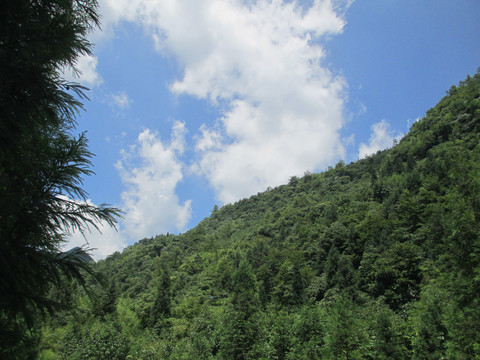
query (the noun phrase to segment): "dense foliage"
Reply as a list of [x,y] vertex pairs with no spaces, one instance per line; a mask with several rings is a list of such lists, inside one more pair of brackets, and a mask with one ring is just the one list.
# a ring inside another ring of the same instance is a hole
[[61,71],[64,66],[74,67],[79,55],[90,53],[90,44],[86,38],[88,31],[98,23],[95,0],[15,0],[2,2],[0,14],[0,357],[4,359],[29,358],[36,338],[27,330],[35,325],[39,313],[52,312],[60,305],[49,293],[53,285],[62,292],[65,278],[84,282],[85,271],[90,271],[85,250],[77,248],[67,252],[61,252],[65,231],[84,231],[87,225],[95,226],[102,220],[114,226],[117,210],[104,205],[95,206],[86,202],[86,194],[82,188],[82,177],[90,174],[91,157],[84,134],[74,135],[75,117],[82,106],[84,87],[62,80]]
[[103,286],[91,279],[90,286],[97,294],[96,300],[89,300],[82,289],[75,286],[62,293],[69,308],[43,326],[39,355],[41,359],[439,359],[475,359],[480,355],[480,72],[449,90],[439,104],[413,125],[410,132],[394,147],[348,165],[341,162],[323,173],[291,178],[288,184],[217,209],[195,228],[182,235],[164,235],[144,240],[96,264],[96,270],[104,279]]

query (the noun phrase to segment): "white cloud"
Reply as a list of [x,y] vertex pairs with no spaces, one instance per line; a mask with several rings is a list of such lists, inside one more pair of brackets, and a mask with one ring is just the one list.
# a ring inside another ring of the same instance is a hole
[[129,108],[132,102],[132,100],[130,99],[125,91],[122,91],[116,94],[111,94],[110,105],[115,108],[117,108],[121,110],[124,110]]
[[65,68],[62,74],[66,80],[74,82],[78,82],[83,85],[92,87],[100,85],[104,82],[102,78],[97,71],[98,60],[95,56],[89,55],[81,55],[78,59],[76,66],[77,74],[70,68]]
[[[101,14],[101,25],[103,32],[107,32],[107,35],[111,35],[113,30],[112,27],[121,21],[137,21],[139,16],[139,12],[143,5],[148,0],[99,0],[99,7]],[[95,36],[102,36],[100,33]]]
[[69,241],[64,245],[63,249],[68,250],[77,246],[80,247],[85,246],[88,248],[92,249],[91,254],[96,261],[102,259],[111,254],[117,251],[122,251],[127,245],[126,237],[123,231],[116,231],[115,228],[102,224],[99,225],[100,232],[93,228],[91,232],[87,232],[83,235],[78,231],[70,234],[67,240]]
[[299,1],[265,0],[250,1],[238,0],[101,0],[102,26],[109,34],[115,25],[125,21],[137,22],[153,37],[156,48],[164,55],[175,59],[184,71],[170,86],[172,92],[179,95],[184,94],[206,99],[223,111],[223,116],[215,122],[215,127],[204,123],[195,139],[198,158],[190,169],[206,177],[215,190],[217,198],[223,202],[230,202],[287,181],[292,175],[301,175],[307,170],[319,170],[346,155],[339,133],[344,123],[343,112],[345,82],[342,77],[334,76],[323,64],[325,53],[322,43],[330,36],[341,33],[345,24],[340,6],[348,7],[352,1],[330,0],[314,0],[306,4]]
[[367,113],[367,108],[362,102],[361,104],[360,102],[359,107],[360,108],[357,113],[357,117],[358,117]]
[[400,140],[404,135],[390,131],[390,124],[385,120],[383,120],[377,123],[376,123],[371,126],[372,133],[369,139],[369,144],[361,143],[359,147],[359,158],[363,158],[367,156],[375,153],[380,150],[388,148],[392,146],[395,140]]
[[[73,229],[64,229],[66,236],[67,234],[66,243],[63,244],[62,249],[65,251],[69,250],[77,246],[92,249],[91,254],[95,260],[99,260],[116,251],[122,251],[127,245],[125,235],[118,225],[116,228],[109,225],[104,222],[98,222],[91,218],[98,227],[97,230],[93,225],[85,223],[83,235],[77,228],[74,232]],[[87,199],[86,202],[75,200],[72,201],[79,204],[86,204],[94,205],[91,200]],[[67,196],[59,196],[65,200],[70,201]]]
[[322,64],[324,51],[320,43],[325,37],[343,32],[344,21],[335,11],[333,1],[317,0],[304,9],[296,1],[262,0],[248,2],[237,0],[138,1],[116,3],[116,14],[125,13],[125,19],[132,19],[132,14],[154,37],[157,48],[167,56],[174,56],[183,67],[183,75],[171,84],[171,91],[177,94],[186,94],[206,99],[226,110],[215,128],[203,126],[197,140],[198,162],[191,167],[208,178],[220,201],[229,202],[287,181],[289,177],[320,169],[345,155],[339,134],[343,121],[343,79],[332,75]]
[[416,118],[416,119],[412,121],[411,119],[407,119],[407,129],[410,129],[413,124],[421,120],[423,118],[420,117]]
[[184,230],[191,216],[191,201],[187,200],[181,205],[175,191],[176,186],[183,178],[182,170],[183,166],[178,157],[184,152],[184,142],[185,124],[176,121],[173,128],[171,139],[169,143],[162,142],[158,135],[147,129],[140,133],[136,144],[123,154],[122,160],[117,163],[117,168],[127,188],[122,194],[123,208],[125,212],[124,228],[129,237],[137,240],[157,234],[175,230]]
[[355,143],[355,136],[356,135],[352,134],[346,137],[342,137],[342,142],[344,145],[345,146],[353,146]]
[[221,146],[222,137],[219,132],[212,129],[208,129],[204,124],[200,127],[201,135],[196,137],[196,142],[195,149],[198,151],[205,151],[218,150]]

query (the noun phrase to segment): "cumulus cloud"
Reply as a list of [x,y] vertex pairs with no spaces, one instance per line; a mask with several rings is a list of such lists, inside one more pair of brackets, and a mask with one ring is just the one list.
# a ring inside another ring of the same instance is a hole
[[139,134],[136,144],[123,153],[123,158],[116,165],[121,177],[127,188],[122,194],[125,231],[130,238],[138,239],[169,231],[184,230],[191,216],[191,201],[188,200],[181,204],[175,192],[176,185],[183,179],[183,165],[179,158],[184,150],[185,124],[177,121],[174,125],[170,142],[162,142],[158,134],[147,129]]
[[99,225],[100,234],[93,226],[83,235],[78,231],[70,234],[64,249],[68,250],[76,246],[84,246],[95,249],[91,252],[95,259],[99,260],[116,251],[122,251],[132,240],[138,240],[169,231],[183,231],[191,217],[191,200],[180,203],[175,191],[177,185],[183,178],[184,166],[179,157],[183,154],[185,146],[185,124],[181,122],[174,122],[170,141],[162,141],[157,133],[146,129],[139,134],[136,143],[127,150],[122,152],[122,159],[115,164],[127,189],[121,194],[122,201],[120,207],[124,212],[119,231],[104,224]]
[[345,150],[339,133],[344,123],[343,113],[345,83],[342,77],[333,75],[324,64],[325,52],[323,45],[328,37],[341,33],[345,24],[340,7],[349,5],[352,1],[328,0],[313,0],[309,2],[272,0],[245,1],[241,0],[157,0],[101,0],[102,26],[110,34],[114,26],[124,21],[137,22],[153,37],[155,48],[165,56],[176,59],[182,71],[169,87],[173,94],[188,95],[208,100],[222,111],[222,116],[202,126],[195,137],[197,158],[189,169],[207,178],[214,189],[218,200],[227,203],[285,182],[292,176],[318,170],[345,156]]
[[395,140],[400,140],[403,136],[402,134],[394,132],[390,130],[390,124],[385,120],[383,120],[377,123],[376,123],[371,126],[372,133],[369,139],[369,144],[361,143],[359,147],[359,158],[363,158],[367,156],[375,153],[380,150],[388,148],[392,146]]
[[[104,222],[98,222],[92,218],[90,219],[97,225],[98,229],[93,225],[85,223],[85,226],[83,234],[77,229],[64,229],[66,236],[65,242],[62,247],[62,251],[67,251],[75,247],[85,247],[92,250],[91,254],[95,260],[99,260],[116,251],[122,251],[127,245],[126,237],[122,230],[117,227],[112,227]],[[90,199],[86,200],[86,202],[77,200],[72,200],[67,197],[62,195],[60,198],[80,204],[85,204],[94,205]]]
[[320,169],[344,155],[344,149],[339,134],[343,121],[343,98],[344,82],[341,77],[335,77],[322,63],[325,53],[321,43],[328,36],[341,33],[345,22],[335,11],[333,1],[317,0],[303,8],[296,1],[262,0],[248,2],[237,0],[219,0],[149,1],[135,0],[115,4],[115,14],[127,13],[126,18],[140,22],[154,38],[157,49],[167,56],[174,56],[183,68],[183,74],[171,84],[170,90],[176,94],[186,94],[209,100],[224,111],[215,128],[207,124],[203,125],[197,138],[198,161],[191,167],[199,174],[206,176],[215,190],[218,200],[227,203],[287,181],[289,177]]
[[103,83],[103,79],[97,71],[98,60],[95,56],[91,55],[81,55],[78,59],[76,66],[77,72],[70,68],[65,68],[63,72],[64,78],[69,81],[81,83],[83,85],[92,87],[100,85]]
[[79,232],[70,233],[67,238],[67,242],[62,249],[68,250],[77,246],[80,247],[84,246],[88,248],[92,249],[91,254],[96,261],[102,259],[111,254],[117,251],[122,251],[127,245],[127,241],[125,233],[121,230],[118,231],[114,228],[104,224],[99,224],[99,231],[93,228],[89,233],[88,231],[83,235]]

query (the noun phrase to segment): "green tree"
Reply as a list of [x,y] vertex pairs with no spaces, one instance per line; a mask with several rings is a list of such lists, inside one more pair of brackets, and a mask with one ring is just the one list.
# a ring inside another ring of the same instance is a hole
[[301,302],[302,280],[298,265],[293,263],[290,260],[286,260],[280,267],[279,271],[275,279],[275,286],[273,290],[273,295],[278,303],[284,306],[294,305]]
[[406,359],[407,357],[401,346],[401,340],[399,336],[394,322],[396,314],[385,305],[380,303],[377,308],[374,309],[374,313],[372,314],[373,326],[373,344],[374,358],[379,360],[383,359],[387,360],[400,359]]
[[258,311],[259,303],[256,279],[251,267],[249,263],[243,258],[239,264],[238,268],[234,273],[232,279],[232,298],[226,309],[227,314],[224,323],[224,331],[220,346],[221,358],[238,360],[251,358],[249,354],[255,344],[258,327],[254,314]]
[[77,360],[114,360],[125,359],[129,351],[129,343],[127,338],[122,334],[118,325],[113,322],[107,322],[97,319],[80,330],[73,328],[69,329],[63,345],[63,355],[68,359]]
[[431,283],[424,287],[419,301],[415,303],[411,311],[412,317],[411,321],[413,326],[414,334],[412,338],[413,359],[438,359],[445,358],[445,352],[447,332],[443,319],[448,303],[448,298],[444,289]]
[[361,310],[347,297],[343,295],[335,296],[332,304],[325,308],[325,345],[323,349],[324,357],[330,359],[359,359],[364,358],[364,354],[369,343],[367,338],[366,325]]
[[270,354],[269,358],[274,359],[282,360],[287,359],[288,354],[289,354],[293,337],[292,324],[293,320],[292,316],[288,314],[285,310],[282,310],[272,316],[274,319],[271,329],[269,331],[269,336]]
[[[113,226],[120,211],[105,204],[95,206],[86,202],[87,194],[82,188],[82,178],[92,174],[91,163],[92,154],[88,150],[85,134],[73,135],[75,119],[82,107],[85,87],[65,81],[60,74],[65,66],[74,67],[80,54],[89,54],[91,46],[86,37],[89,31],[98,24],[97,5],[96,0],[52,0],[48,1],[16,0],[3,2],[0,16],[0,246],[0,337],[8,337],[9,329],[24,321],[31,327],[37,310],[52,312],[56,303],[46,296],[51,285],[61,286],[62,279],[76,279],[84,284],[84,270],[89,271],[89,258],[83,248],[62,253],[66,231],[86,231],[89,225],[97,228],[101,221]],[[2,351],[9,352],[8,348],[2,347]]]
[[166,318],[170,313],[170,307],[171,309],[170,301],[171,294],[170,283],[170,277],[168,269],[165,264],[161,264],[161,269],[158,270],[158,276],[155,280],[155,284],[154,289],[155,293],[154,297],[154,301],[150,310],[150,314],[149,325],[159,332],[161,332],[162,328],[166,325]]
[[389,250],[385,251],[377,260],[373,266],[372,272],[375,278],[375,281],[372,287],[372,292],[375,297],[385,296],[385,301],[392,309],[397,310],[406,304],[418,298],[419,294],[419,285],[421,277],[419,266],[421,259],[419,248],[409,242],[403,243],[394,243]]
[[321,353],[324,342],[325,335],[323,314],[320,306],[317,303],[313,305],[304,305],[299,311],[295,319],[291,325],[293,327],[292,350],[287,359],[303,359],[308,360],[320,359],[322,355]]

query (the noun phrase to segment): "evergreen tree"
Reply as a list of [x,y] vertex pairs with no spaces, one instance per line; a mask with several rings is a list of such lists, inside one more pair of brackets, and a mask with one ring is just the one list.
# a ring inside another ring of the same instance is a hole
[[433,284],[429,284],[423,290],[420,299],[411,311],[412,315],[412,323],[415,334],[412,339],[413,359],[427,359],[429,360],[445,358],[445,347],[447,330],[443,322],[444,313],[447,307],[447,300],[445,290]]
[[[104,204],[96,206],[86,202],[87,194],[82,188],[82,177],[93,173],[90,169],[92,153],[88,152],[86,135],[74,136],[75,120],[85,98],[82,86],[65,81],[60,74],[64,67],[74,67],[79,56],[90,53],[91,46],[86,37],[89,31],[98,24],[97,5],[95,0],[12,0],[3,2],[0,14],[0,320],[0,338],[9,337],[16,325],[26,321],[27,327],[32,325],[36,310],[52,312],[56,304],[46,295],[51,285],[60,286],[64,276],[84,282],[84,270],[89,271],[89,258],[82,248],[63,253],[60,248],[65,242],[65,231],[85,231],[90,225],[96,228],[101,221],[114,226],[119,211]],[[8,348],[2,347],[3,351],[8,352]]]
[[256,340],[256,335],[258,331],[256,320],[254,316],[258,308],[259,304],[256,280],[251,267],[245,259],[242,259],[239,264],[238,269],[234,272],[232,282],[232,290],[233,294],[231,302],[228,306],[224,326],[224,332],[221,345],[221,358],[238,360],[251,358],[249,354]]
[[165,324],[166,318],[170,313],[170,296],[171,298],[170,289],[170,277],[168,269],[164,264],[159,272],[158,278],[156,280],[157,283],[154,289],[155,289],[154,302],[150,311],[149,325],[160,333]]

